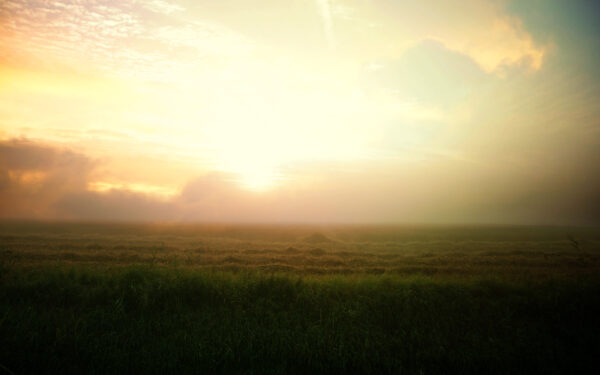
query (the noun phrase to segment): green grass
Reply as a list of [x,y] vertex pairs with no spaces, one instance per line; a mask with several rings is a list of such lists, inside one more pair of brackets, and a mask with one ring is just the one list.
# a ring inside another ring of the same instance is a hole
[[600,364],[600,281],[596,278],[513,281],[494,278],[445,279],[420,276],[381,275],[307,276],[253,272],[222,272],[184,268],[145,266],[128,266],[38,265],[3,267],[0,288],[0,364],[14,373],[282,373],[462,373],[592,373]]
[[0,222],[0,373],[28,374],[37,373],[161,373],[321,374],[326,373],[419,374],[596,373],[600,363],[600,236],[598,228],[502,226],[270,226]]

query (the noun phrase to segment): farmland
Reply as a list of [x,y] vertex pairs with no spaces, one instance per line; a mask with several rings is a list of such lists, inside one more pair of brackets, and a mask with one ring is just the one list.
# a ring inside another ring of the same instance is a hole
[[0,369],[15,373],[120,373],[124,372],[175,373],[543,373],[588,372],[600,365],[597,354],[600,350],[600,232],[597,228],[504,226],[384,226],[200,225],[6,222],[0,223]]

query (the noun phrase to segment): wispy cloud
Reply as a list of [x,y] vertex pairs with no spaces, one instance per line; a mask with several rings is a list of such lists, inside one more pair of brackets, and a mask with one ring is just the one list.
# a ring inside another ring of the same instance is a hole
[[323,26],[324,33],[330,48],[334,48],[336,43],[334,31],[333,18],[329,0],[315,0],[320,14]]
[[[134,0],[85,2],[73,1],[35,1],[24,3],[18,0],[8,0],[0,3],[0,57],[4,62],[19,66],[24,62],[46,67],[56,65],[78,70],[99,70],[109,75],[121,75],[148,80],[169,80],[173,74],[188,69],[201,57],[225,58],[247,54],[252,49],[248,40],[223,26],[208,22],[183,20],[169,16],[184,9],[179,5],[164,1],[139,2]],[[143,13],[143,9],[148,9],[163,16],[156,19]],[[179,53],[178,48],[188,48],[188,53]]]
[[158,13],[167,14],[184,11],[186,9],[181,5],[173,2],[162,0],[151,0],[147,1],[143,1],[141,5],[149,9]]

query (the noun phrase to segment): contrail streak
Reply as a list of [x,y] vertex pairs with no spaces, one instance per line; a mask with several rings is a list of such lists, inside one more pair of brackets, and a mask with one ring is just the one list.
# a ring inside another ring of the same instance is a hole
[[321,16],[324,31],[327,42],[330,48],[335,48],[335,38],[333,30],[333,20],[331,12],[330,4],[330,0],[315,0]]

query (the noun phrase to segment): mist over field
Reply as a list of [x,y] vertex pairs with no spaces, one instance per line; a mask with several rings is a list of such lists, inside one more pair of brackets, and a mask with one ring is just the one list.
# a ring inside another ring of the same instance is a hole
[[252,272],[284,272],[299,275],[383,275],[400,276],[425,275],[441,279],[490,277],[511,280],[543,280],[561,277],[578,279],[596,276],[600,259],[600,233],[597,227],[524,226],[406,225],[295,225],[235,224],[172,224],[40,222],[0,222],[1,255],[6,265],[18,266],[115,267],[143,266],[172,268],[178,270]]
[[[578,165],[576,170],[539,171],[545,177],[529,176],[524,171],[488,169],[476,164],[464,165],[450,161],[397,166],[390,173],[384,166],[337,172],[334,179],[323,176],[319,186],[287,186],[259,192],[245,190],[236,184],[233,175],[222,172],[211,172],[187,182],[179,192],[166,198],[158,198],[150,194],[119,188],[99,192],[88,189],[103,166],[101,161],[72,151],[42,145],[26,140],[12,140],[0,143],[1,172],[0,199],[1,216],[6,219],[42,219],[124,221],[278,222],[388,223],[486,223],[531,224],[596,224],[599,217],[598,174],[592,172],[594,160],[585,161],[590,166]],[[331,165],[331,170],[342,169],[344,165]]]

